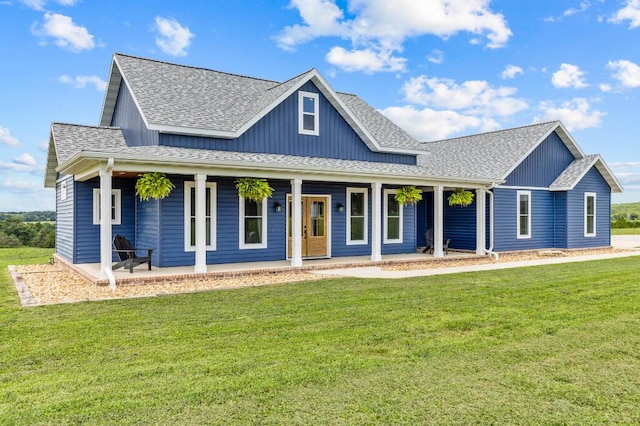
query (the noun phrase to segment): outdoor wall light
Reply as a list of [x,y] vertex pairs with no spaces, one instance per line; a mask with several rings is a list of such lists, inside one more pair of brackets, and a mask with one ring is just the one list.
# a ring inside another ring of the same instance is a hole
[[274,210],[277,212],[281,212],[282,210],[282,204],[278,202],[275,202],[274,206]]
[[338,212],[344,212],[344,205],[341,203],[337,203],[337,208]]

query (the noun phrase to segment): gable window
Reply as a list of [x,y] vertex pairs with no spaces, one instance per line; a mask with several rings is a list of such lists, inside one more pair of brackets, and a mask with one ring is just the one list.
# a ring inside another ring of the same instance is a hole
[[299,97],[298,101],[299,107],[299,133],[301,134],[319,136],[319,94],[314,93],[299,91]]
[[402,220],[403,206],[398,203],[395,199],[396,190],[384,190],[384,243],[402,243],[403,218]]
[[584,193],[584,237],[596,237],[596,193]]
[[347,227],[347,245],[367,244],[368,236],[368,193],[366,188],[347,188],[347,209],[348,215],[346,227]]
[[531,238],[531,191],[517,191],[517,217],[518,223],[517,238],[521,239],[526,238]]
[[[192,181],[185,182],[184,191],[184,241],[185,251],[196,251],[196,213],[197,209],[196,194],[196,184]],[[205,246],[206,250],[216,250],[216,182],[205,182],[205,227],[206,237]]]
[[239,197],[239,223],[240,227],[239,232],[240,249],[258,249],[267,247],[267,197],[260,202],[255,201]]
[[[121,189],[113,189],[111,193],[111,215],[112,225],[121,225]],[[93,225],[100,225],[101,215],[101,210],[100,205],[101,199],[100,192],[101,192],[100,188],[93,188]]]

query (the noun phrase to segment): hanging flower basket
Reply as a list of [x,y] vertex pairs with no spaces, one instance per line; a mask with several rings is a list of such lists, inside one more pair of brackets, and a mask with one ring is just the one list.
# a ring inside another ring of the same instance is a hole
[[263,179],[246,177],[247,178],[240,178],[236,180],[236,188],[239,195],[243,198],[255,201],[256,202],[260,202],[265,198],[271,198],[274,189],[268,184],[267,180]]
[[418,189],[414,186],[406,186],[397,190],[394,198],[400,205],[413,204],[417,203],[418,201],[422,200],[422,191]]
[[474,194],[468,190],[460,189],[456,189],[448,198],[449,206],[456,206],[467,207],[472,204],[474,198]]
[[168,196],[175,187],[172,182],[168,179],[164,173],[154,172],[150,172],[144,174],[138,178],[135,188],[136,190],[136,194],[142,201],[146,201],[150,199],[162,199]]

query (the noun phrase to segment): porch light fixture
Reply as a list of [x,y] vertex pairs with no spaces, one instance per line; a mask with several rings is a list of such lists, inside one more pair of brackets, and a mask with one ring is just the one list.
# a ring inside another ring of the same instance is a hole
[[275,202],[274,205],[274,210],[277,212],[281,212],[282,210],[282,204],[278,202]]
[[341,203],[337,203],[337,208],[338,212],[344,212],[344,205]]

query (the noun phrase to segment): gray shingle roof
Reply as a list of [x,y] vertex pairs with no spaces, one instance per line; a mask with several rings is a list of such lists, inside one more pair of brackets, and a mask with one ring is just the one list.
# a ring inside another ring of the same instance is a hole
[[424,143],[422,149],[426,151],[431,155],[419,157],[419,162],[430,174],[471,178],[470,177],[502,180],[549,134],[559,126],[559,122],[555,121],[474,135],[432,142]]
[[[112,79],[122,75],[129,86],[148,124],[219,132],[237,132],[253,119],[267,112],[269,107],[289,90],[311,79],[318,71],[310,70],[282,83],[273,81],[237,75],[206,69],[179,65],[119,54],[115,54],[114,59],[120,71],[112,69]],[[419,150],[421,144],[379,112],[354,95],[336,94],[337,98],[348,108],[344,112],[341,108],[337,110],[351,117],[346,117],[352,126],[362,125],[378,146],[390,149]],[[101,120],[101,124],[108,124],[115,103],[106,101]],[[109,83],[109,92],[117,90],[118,85]],[[328,87],[320,87],[321,91],[335,93]],[[114,97],[114,93],[107,93],[106,100]]]
[[589,155],[582,158],[574,160],[556,179],[550,186],[550,191],[565,191],[573,189],[590,169],[595,166],[614,192],[618,193],[623,191],[622,187],[613,174],[607,167],[602,158],[598,155]]
[[86,151],[110,149],[125,149],[127,145],[120,128],[114,127],[87,126],[74,124],[58,123],[52,123],[51,133],[54,140],[58,163],[62,164],[71,158],[72,156],[81,151]]

